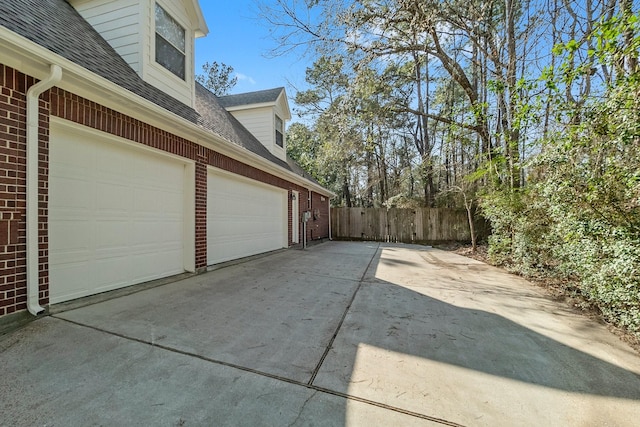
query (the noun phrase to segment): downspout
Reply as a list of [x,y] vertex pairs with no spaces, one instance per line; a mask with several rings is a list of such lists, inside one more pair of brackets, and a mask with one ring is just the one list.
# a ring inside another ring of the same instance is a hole
[[38,234],[39,228],[38,214],[39,206],[39,141],[38,137],[39,125],[39,98],[41,94],[59,83],[62,77],[62,69],[59,65],[51,64],[49,76],[29,88],[27,92],[27,127],[26,131],[27,145],[27,176],[26,191],[27,195],[26,214],[27,249],[27,309],[35,317],[45,309],[39,305],[39,238]]
[[330,201],[331,203],[331,198],[328,198],[328,212],[329,234],[329,238],[330,242],[332,240],[331,217],[331,208]]
[[307,211],[305,211],[303,225],[303,249],[306,249],[307,245],[307,240],[306,236],[307,230],[307,223],[308,219],[306,213],[307,215]]

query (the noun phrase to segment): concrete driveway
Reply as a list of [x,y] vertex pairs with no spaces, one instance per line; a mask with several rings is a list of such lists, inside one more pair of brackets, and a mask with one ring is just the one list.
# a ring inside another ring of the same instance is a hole
[[0,339],[0,424],[61,426],[112,425],[367,426],[371,425],[568,426],[636,426],[640,417],[640,356],[597,323],[578,315],[542,296],[530,283],[500,270],[454,254],[418,246],[331,242],[302,251],[284,251],[133,294],[53,314]]

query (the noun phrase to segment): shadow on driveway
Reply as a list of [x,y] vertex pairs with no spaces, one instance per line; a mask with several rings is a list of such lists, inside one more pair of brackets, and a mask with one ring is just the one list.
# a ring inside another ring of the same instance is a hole
[[5,379],[0,415],[28,425],[54,419],[54,425],[144,423],[164,425],[531,425],[633,425],[640,416],[640,359],[600,325],[572,313],[538,294],[523,280],[472,260],[418,246],[331,242],[303,251],[286,251],[168,285],[45,318],[0,341],[0,376]]
[[637,355],[595,322],[569,312],[531,289],[531,285],[521,286],[523,281],[498,269],[474,263],[465,265],[463,259],[440,251],[412,251],[400,248],[383,248],[375,257],[315,382],[316,386],[468,425],[634,425],[640,414],[640,365]]

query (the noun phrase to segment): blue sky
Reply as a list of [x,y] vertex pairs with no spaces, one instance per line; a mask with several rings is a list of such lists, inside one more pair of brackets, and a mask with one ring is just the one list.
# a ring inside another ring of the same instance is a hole
[[290,106],[293,110],[293,104],[291,98],[295,95],[296,87],[302,89],[305,84],[304,80],[306,68],[311,65],[311,60],[295,54],[273,58],[265,57],[275,45],[275,41],[270,38],[267,26],[257,18],[257,8],[253,0],[215,1],[208,0],[199,2],[210,32],[205,38],[196,39],[195,74],[202,73],[202,63],[215,61],[222,62],[233,67],[238,76],[238,82],[230,93],[241,93],[284,86],[290,99]]

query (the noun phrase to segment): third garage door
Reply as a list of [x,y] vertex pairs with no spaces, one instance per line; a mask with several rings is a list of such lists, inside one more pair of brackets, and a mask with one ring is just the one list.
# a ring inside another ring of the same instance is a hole
[[286,198],[288,194],[285,190],[210,168],[208,175],[207,220],[207,260],[209,265],[282,248],[287,246]]

